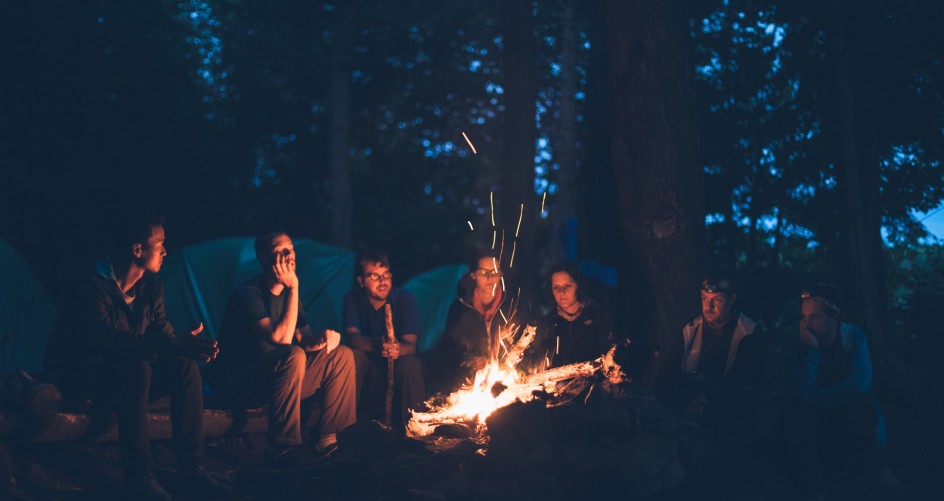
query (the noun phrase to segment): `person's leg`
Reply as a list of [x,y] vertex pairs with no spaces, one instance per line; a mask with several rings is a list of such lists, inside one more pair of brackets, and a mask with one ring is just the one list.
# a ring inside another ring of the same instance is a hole
[[297,346],[285,345],[259,355],[254,359],[243,366],[231,370],[221,378],[218,390],[228,406],[235,408],[253,408],[268,404],[269,408],[268,438],[271,445],[281,446],[301,444],[300,408],[302,384],[305,368],[305,352]]
[[197,363],[188,359],[179,358],[174,360],[157,361],[151,364],[153,381],[149,399],[153,401],[168,394],[171,396],[171,421],[178,466],[181,470],[191,470],[202,464],[204,451],[202,378]]
[[425,399],[425,385],[423,375],[423,367],[420,359],[414,356],[403,356],[398,358],[395,364],[395,387],[394,402],[398,405],[395,409],[394,424],[403,427],[409,419],[409,410],[417,408]]
[[324,408],[321,420],[321,436],[333,435],[354,423],[356,419],[356,381],[354,356],[351,349],[345,346],[339,346],[329,354],[323,350],[307,353],[307,366],[304,372],[301,397],[308,398],[320,389],[324,397]]
[[816,406],[807,402],[791,399],[787,404],[778,420],[783,456],[783,470],[787,476],[786,481],[791,485],[802,495],[806,495],[823,491],[824,483],[822,468],[822,459],[817,438],[820,424]]
[[126,479],[150,474],[150,443],[147,419],[147,408],[152,378],[151,364],[141,360],[131,360],[129,361],[116,361],[108,365],[106,372],[111,379],[109,383],[118,386],[115,407],[118,429],[119,445]]
[[355,366],[356,388],[356,405],[358,416],[367,416],[367,406],[364,401],[367,396],[365,388],[372,371],[372,365],[367,353],[361,350],[351,348]]
[[826,420],[828,433],[834,438],[830,441],[832,448],[829,452],[829,461],[836,466],[836,472],[845,479],[855,481],[862,480],[878,473],[880,466],[876,448],[875,433],[877,416],[874,408],[866,395],[829,410]]

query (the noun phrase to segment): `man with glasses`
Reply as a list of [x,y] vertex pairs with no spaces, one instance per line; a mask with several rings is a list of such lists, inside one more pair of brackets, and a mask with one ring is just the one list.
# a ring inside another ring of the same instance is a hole
[[[343,305],[344,332],[347,336],[347,343],[353,350],[356,369],[358,404],[358,414],[362,417],[381,417],[384,412],[384,397],[387,386],[387,370],[388,360],[394,360],[394,399],[393,426],[401,430],[408,419],[409,409],[413,409],[425,399],[425,386],[423,376],[423,367],[417,355],[417,343],[421,326],[415,297],[408,291],[393,285],[388,256],[384,252],[374,249],[361,254],[357,260],[355,281],[357,286],[346,294]],[[385,307],[390,304],[395,341],[387,342]]]
[[884,481],[894,476],[887,470],[882,470],[877,454],[877,446],[883,445],[885,438],[884,422],[872,393],[872,367],[866,334],[858,327],[841,320],[842,303],[838,291],[830,286],[819,285],[805,289],[800,295],[801,307],[798,356],[787,381],[787,389],[792,397],[784,417],[785,444],[790,457],[788,463],[794,470],[799,489],[807,494],[823,492],[827,480],[853,480],[874,477],[881,469]]
[[269,411],[267,460],[277,463],[302,443],[301,402],[319,392],[323,397],[323,409],[320,422],[320,435],[315,446],[315,453],[322,458],[331,454],[338,448],[337,433],[356,421],[355,370],[353,356],[349,348],[340,345],[340,334],[329,329],[315,334],[309,325],[299,297],[299,279],[296,273],[296,256],[291,238],[283,232],[272,232],[258,237],[255,242],[256,257],[262,267],[262,273],[237,287],[228,300],[220,330],[220,374],[216,381],[217,393],[229,405],[239,408],[261,407],[267,403]]
[[682,328],[682,344],[681,371],[675,371],[669,387],[674,405],[684,411],[686,417],[714,431],[719,444],[737,448],[745,448],[757,427],[758,413],[756,390],[764,378],[766,349],[764,338],[755,322],[735,308],[737,297],[732,278],[723,274],[709,274],[701,282],[700,290],[702,314]]

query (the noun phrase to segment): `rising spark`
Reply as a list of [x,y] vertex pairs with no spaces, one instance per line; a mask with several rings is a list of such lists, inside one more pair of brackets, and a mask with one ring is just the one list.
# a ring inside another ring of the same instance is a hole
[[511,256],[509,267],[509,268],[513,267],[513,264],[515,255],[516,247],[516,239],[513,243],[513,250]]
[[500,262],[501,261],[503,254],[504,241],[505,239],[504,229],[503,228],[499,256],[498,258]]
[[471,149],[473,153],[473,154],[477,154],[477,152],[474,146],[464,131],[462,131],[462,135]]
[[467,221],[468,224],[470,228],[470,230],[474,231],[474,228],[471,222],[472,221]]
[[500,308],[499,311],[503,319],[505,324],[509,323],[505,315]]
[[493,230],[493,239],[491,247],[491,248],[493,251],[496,243],[497,231],[498,230]]
[[506,290],[505,285],[504,277],[502,275],[501,280],[502,287],[503,293]]
[[555,354],[559,354],[559,350],[560,338],[558,335],[556,338],[556,347]]
[[494,208],[494,201],[493,197],[494,193],[490,191],[490,201],[491,217],[491,221],[493,228],[495,227]]
[[547,192],[545,191],[542,198],[541,213],[542,214],[544,214],[545,210],[545,204]]
[[495,257],[492,258],[493,262],[493,268],[496,273],[498,270],[497,265],[497,261]]
[[518,236],[523,216],[523,208],[524,204],[522,203],[520,207],[519,219],[516,230],[515,237],[516,239]]
[[494,296],[498,283],[497,281],[494,285],[493,283],[493,289],[491,295]]

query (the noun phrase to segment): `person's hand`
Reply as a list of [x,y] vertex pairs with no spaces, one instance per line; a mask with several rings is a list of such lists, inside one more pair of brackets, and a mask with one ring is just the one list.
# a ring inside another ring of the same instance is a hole
[[475,371],[479,371],[485,368],[487,361],[487,357],[471,357],[461,363],[461,365],[467,367],[471,368]]
[[285,287],[290,289],[294,289],[298,287],[298,278],[296,272],[296,263],[294,259],[288,259],[284,256],[280,254],[276,254],[276,261],[272,268],[276,281]]
[[398,342],[386,342],[382,344],[381,357],[393,360],[397,360],[399,356],[399,350],[400,346]]
[[805,327],[801,326],[800,331],[800,339],[802,343],[813,346],[818,346],[818,340],[812,332]]
[[340,333],[329,329],[324,331],[325,344],[325,348],[328,354],[339,346],[341,339]]
[[175,336],[174,341],[179,354],[184,357],[207,362],[216,358],[219,352],[216,341],[209,338],[199,336],[202,332],[204,328],[202,322],[198,326],[198,327],[192,330],[189,335]]
[[685,413],[685,418],[696,423],[700,423],[702,419],[705,408],[709,400],[704,395],[700,395],[692,400]]

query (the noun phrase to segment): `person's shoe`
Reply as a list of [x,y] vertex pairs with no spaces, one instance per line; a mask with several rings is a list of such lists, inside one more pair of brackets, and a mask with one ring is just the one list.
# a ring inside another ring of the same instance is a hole
[[314,450],[318,462],[324,462],[330,460],[332,456],[336,454],[339,449],[339,442],[333,442],[326,446],[322,447],[316,446]]
[[126,480],[123,487],[123,493],[126,499],[132,500],[168,501],[172,501],[171,495],[165,491],[152,474],[143,474]]
[[278,469],[298,469],[306,466],[306,462],[304,457],[302,457],[302,450],[297,446],[284,446],[271,446],[266,450],[264,458],[264,463],[266,467]]
[[231,492],[232,488],[228,485],[220,481],[207,471],[201,464],[195,467],[188,469],[183,472],[183,480],[188,486],[196,491],[207,493],[223,494]]

